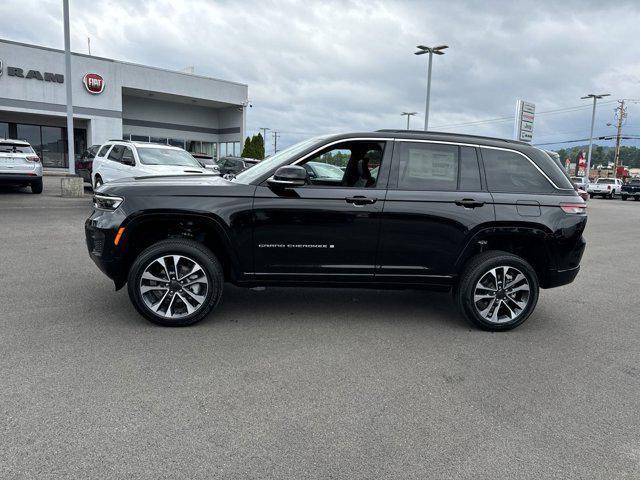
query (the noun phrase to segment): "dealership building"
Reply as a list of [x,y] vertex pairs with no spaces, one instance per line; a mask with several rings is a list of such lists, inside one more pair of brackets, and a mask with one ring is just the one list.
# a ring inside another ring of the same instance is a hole
[[71,82],[73,100],[75,152],[77,156],[90,145],[100,144],[109,139],[125,139],[165,143],[182,147],[189,151],[211,154],[217,158],[227,155],[239,155],[246,123],[246,107],[248,103],[248,85],[187,73],[140,65],[72,52],[72,78],[65,78],[64,51],[0,39],[0,138],[14,138],[28,141],[37,151],[45,167],[68,167],[66,133],[66,83]]

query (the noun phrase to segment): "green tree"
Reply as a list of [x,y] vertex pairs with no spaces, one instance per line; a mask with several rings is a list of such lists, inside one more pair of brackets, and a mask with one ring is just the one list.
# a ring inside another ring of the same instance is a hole
[[253,148],[252,142],[250,137],[247,137],[244,143],[243,149],[241,155],[244,158],[252,158],[252,146]]
[[260,132],[252,138],[252,151],[254,155],[253,159],[254,158],[261,160],[265,158],[265,148],[264,139]]

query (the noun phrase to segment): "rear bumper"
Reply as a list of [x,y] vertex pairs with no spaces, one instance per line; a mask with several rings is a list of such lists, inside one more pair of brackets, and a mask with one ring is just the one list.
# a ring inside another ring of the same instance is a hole
[[6,173],[2,172],[0,175],[0,183],[7,184],[21,184],[30,183],[42,180],[42,176],[34,172],[32,173]]
[[550,270],[547,279],[547,281],[543,288],[553,288],[572,283],[578,274],[581,266],[577,266],[577,267],[565,270]]

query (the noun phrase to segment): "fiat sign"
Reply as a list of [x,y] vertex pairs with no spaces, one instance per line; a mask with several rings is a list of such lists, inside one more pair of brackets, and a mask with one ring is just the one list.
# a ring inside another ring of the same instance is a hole
[[104,80],[99,74],[89,73],[84,76],[83,81],[85,87],[88,92],[92,94],[100,94],[104,89]]

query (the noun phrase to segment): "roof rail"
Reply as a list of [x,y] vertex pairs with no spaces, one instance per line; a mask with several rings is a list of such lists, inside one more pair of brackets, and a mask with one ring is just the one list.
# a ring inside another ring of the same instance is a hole
[[459,136],[474,138],[489,140],[500,141],[508,143],[512,143],[526,145],[531,145],[525,142],[514,140],[496,137],[484,136],[477,135],[446,132],[427,131],[421,130],[392,129],[381,129],[376,132],[396,133],[423,134],[421,135],[429,134],[443,136],[450,136],[461,137]]

